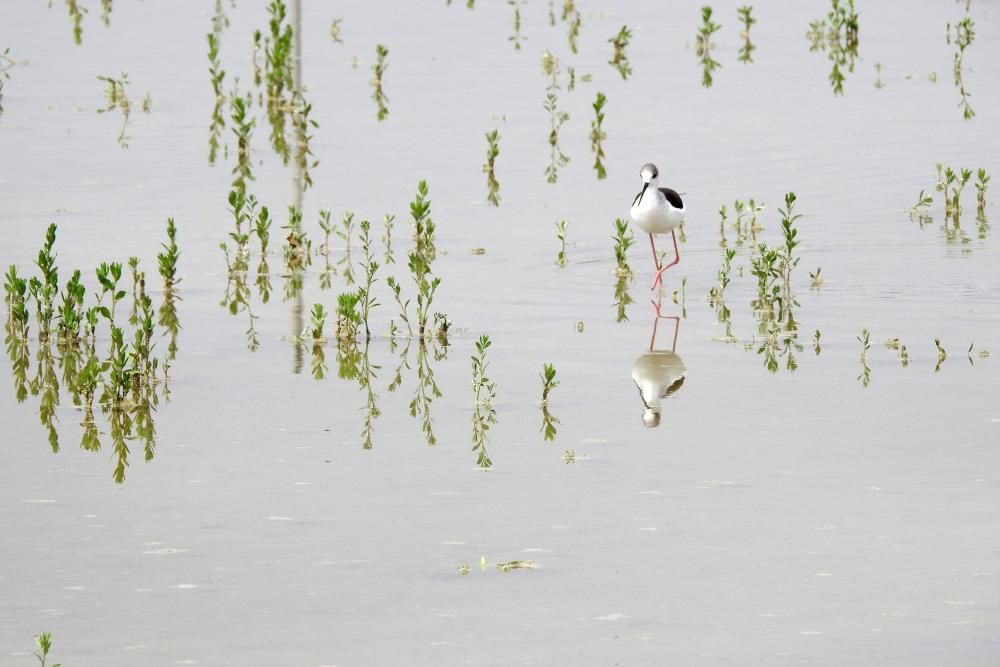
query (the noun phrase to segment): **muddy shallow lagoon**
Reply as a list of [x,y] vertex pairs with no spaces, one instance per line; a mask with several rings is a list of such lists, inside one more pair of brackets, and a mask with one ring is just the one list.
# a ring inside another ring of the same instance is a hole
[[[977,212],[975,174],[961,194],[958,224],[946,213],[935,167],[1000,170],[1000,40],[994,8],[987,2],[858,3],[860,42],[839,96],[832,90],[830,49],[810,51],[809,24],[830,12],[829,2],[768,3],[753,8],[752,63],[741,63],[737,3],[713,4],[712,85],[706,88],[696,46],[701,4],[578,2],[578,53],[570,51],[560,2],[551,27],[545,1],[521,3],[521,50],[510,40],[514,7],[505,3],[301,3],[301,92],[311,105],[312,188],[275,154],[251,69],[252,32],[269,28],[266,3],[222,2],[228,24],[218,31],[225,125],[216,164],[207,161],[213,98],[206,41],[217,8],[210,3],[115,3],[106,28],[99,3],[87,2],[77,46],[66,6],[17,0],[6,12],[0,50],[10,48],[0,116],[0,261],[30,278],[49,223],[56,223],[59,288],[79,267],[90,307],[99,292],[95,266],[138,256],[157,318],[152,355],[163,363],[171,338],[158,320],[165,293],[157,265],[168,217],[177,224],[176,351],[165,387],[159,365],[146,436],[134,428],[115,446],[124,407],[92,406],[99,447],[81,448],[87,414],[73,402],[65,349],[49,344],[57,386],[43,374],[34,304],[30,310],[28,365],[19,401],[18,346],[8,341],[0,393],[0,524],[5,528],[0,586],[0,665],[33,665],[34,635],[51,632],[50,662],[66,664],[794,664],[989,665],[1000,659],[1000,372],[1000,270],[993,182]],[[634,277],[617,278],[613,234],[639,188],[638,168],[649,160],[688,204],[680,260],[654,295],[649,241],[638,230],[626,255]],[[257,288],[258,241],[252,241],[245,299],[230,313],[235,288],[220,242],[235,256],[230,195],[238,153],[230,117],[233,90],[254,95],[248,193],[271,209],[269,300]],[[417,297],[406,254],[415,252],[410,206],[421,180],[427,181],[439,286],[430,309],[451,320],[446,342],[390,337],[390,320],[405,332],[386,277],[398,278],[412,318]],[[790,281],[794,319],[761,316],[754,239],[734,229],[734,200],[763,202],[756,240],[781,248],[783,197],[794,191],[797,236]],[[337,343],[337,301],[363,274],[358,223],[369,219],[377,270],[369,342]],[[632,376],[647,365],[655,323],[654,349],[685,375],[662,401],[659,426],[644,426],[645,399]],[[558,58],[559,147],[569,160],[549,184],[550,130],[543,52]],[[293,272],[284,255],[290,204],[300,207],[312,264]],[[953,74],[957,23],[972,18],[976,36],[962,55],[962,80],[975,116],[966,120]],[[122,149],[120,109],[103,113],[105,81],[124,72],[132,105]],[[589,136],[596,93],[605,93],[605,179],[597,179]],[[471,359],[483,334],[494,400],[476,404]],[[486,132],[498,129],[499,207],[487,204]],[[378,121],[371,83],[377,43],[389,49],[383,81],[388,116]],[[324,257],[321,209],[337,224],[352,211],[351,256],[335,234]],[[621,25],[630,27],[628,80],[608,64]],[[118,320],[131,343],[131,279],[125,266]],[[302,338],[315,303],[325,306],[325,343]],[[711,297],[727,249],[735,249],[723,306]],[[558,381],[543,411],[539,373],[553,363]],[[394,215],[392,264],[384,264],[385,214]],[[556,264],[558,220],[566,220],[566,266]],[[103,323],[93,342],[102,359],[113,344]],[[933,202],[909,214],[922,189]]]

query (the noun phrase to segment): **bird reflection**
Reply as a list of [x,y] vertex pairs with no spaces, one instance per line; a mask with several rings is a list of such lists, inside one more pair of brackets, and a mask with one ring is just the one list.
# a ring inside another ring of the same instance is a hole
[[[644,407],[643,422],[647,427],[656,427],[660,425],[662,408],[661,401],[677,392],[683,386],[686,375],[686,369],[681,358],[675,351],[678,337],[680,318],[676,316],[662,316],[660,302],[652,302],[654,310],[653,328],[648,351],[637,358],[632,367],[632,377],[638,389]],[[657,349],[656,342],[659,323],[661,319],[674,320],[673,335],[669,349],[663,348]]]

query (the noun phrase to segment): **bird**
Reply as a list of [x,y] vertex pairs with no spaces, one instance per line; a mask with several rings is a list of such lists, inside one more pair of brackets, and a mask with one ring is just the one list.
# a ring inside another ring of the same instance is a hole
[[[643,181],[642,190],[636,195],[630,210],[631,218],[641,230],[649,235],[656,272],[651,289],[656,289],[658,285],[662,286],[662,274],[669,268],[677,264],[680,260],[675,229],[684,222],[685,206],[680,195],[672,189],[659,187],[659,171],[654,163],[646,163],[641,167],[640,174]],[[663,234],[671,232],[675,253],[675,260],[661,267],[654,240],[654,234]]]
[[[660,425],[662,409],[662,399],[669,398],[683,387],[687,373],[686,368],[680,356],[676,353],[676,349],[680,318],[661,316],[659,304],[654,303],[655,314],[652,334],[648,351],[638,357],[632,367],[632,378],[636,385],[644,408],[643,422],[646,427],[654,428]],[[675,325],[672,345],[669,350],[655,348],[658,319],[674,319]]]

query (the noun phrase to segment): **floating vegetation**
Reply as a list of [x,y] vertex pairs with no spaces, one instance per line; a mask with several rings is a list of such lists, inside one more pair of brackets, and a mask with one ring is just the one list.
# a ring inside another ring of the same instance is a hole
[[556,264],[561,267],[565,267],[568,262],[566,251],[566,246],[567,228],[568,224],[566,220],[560,220],[555,223],[557,234],[557,238],[560,243],[560,249],[557,256]]
[[[81,446],[90,452],[101,449],[101,436],[94,417],[95,400],[109,425],[115,460],[114,481],[123,483],[130,453],[129,441],[137,439],[143,444],[145,461],[154,458],[155,432],[152,415],[160,399],[156,389],[160,386],[167,397],[167,370],[169,359],[162,364],[153,356],[155,327],[153,301],[147,294],[145,273],[139,270],[139,261],[134,258],[129,262],[133,275],[131,333],[117,323],[118,306],[129,294],[120,286],[123,270],[121,262],[101,263],[95,272],[100,288],[89,305],[80,270],[75,271],[60,292],[59,271],[54,250],[57,229],[54,223],[47,228],[45,241],[35,263],[40,274],[26,279],[19,276],[16,266],[9,267],[4,286],[8,315],[5,327],[7,352],[10,357],[15,396],[20,403],[30,394],[39,397],[39,420],[48,433],[48,441],[53,453],[60,449],[56,420],[60,399],[60,374],[74,406],[83,412]],[[168,225],[169,243],[161,261],[161,273],[176,284],[176,258],[175,231],[172,221]],[[37,372],[30,380],[30,302],[35,303],[36,351]],[[106,320],[108,336],[103,358],[98,346],[98,331]]]
[[960,105],[962,107],[964,119],[970,120],[976,115],[968,101],[971,95],[965,88],[963,77],[963,60],[965,51],[973,42],[975,38],[975,21],[967,15],[955,25],[955,42],[957,49],[954,55],[953,71],[955,84],[959,89],[961,98]]
[[10,57],[10,48],[5,48],[3,52],[0,52],[0,114],[3,114],[3,92],[5,81],[9,80],[10,78],[9,70],[16,65],[16,61]]
[[720,63],[712,58],[711,51],[714,45],[711,40],[714,33],[721,29],[720,25],[711,20],[713,11],[711,6],[703,6],[701,10],[702,14],[702,24],[697,31],[695,43],[695,50],[701,64],[703,73],[702,85],[707,88],[711,87],[713,80],[712,72],[721,67]]
[[521,6],[524,0],[508,0],[508,4],[512,6],[514,10],[512,22],[514,33],[507,39],[514,44],[515,50],[520,50],[522,41],[527,40],[521,33]]
[[627,251],[635,243],[635,238],[633,233],[626,222],[619,217],[614,221],[615,233],[611,238],[615,242],[614,251],[616,262],[615,274],[620,277],[630,277],[633,273],[627,261]]
[[752,53],[757,47],[751,42],[750,33],[751,26],[758,21],[752,17],[753,6],[742,6],[737,9],[738,19],[742,25],[740,33],[743,43],[739,51],[738,60],[746,64],[753,62]]
[[534,561],[528,560],[515,560],[504,563],[498,563],[496,566],[497,570],[505,573],[519,569],[528,569],[532,570],[536,568]]
[[856,339],[862,344],[862,351],[860,356],[860,360],[862,367],[862,372],[857,379],[861,382],[863,387],[867,388],[870,383],[870,376],[871,370],[867,363],[867,353],[870,348],[870,332],[866,327]]
[[831,10],[825,19],[820,19],[810,22],[807,37],[811,40],[810,53],[819,50],[828,52],[828,58],[833,64],[829,78],[835,95],[843,95],[844,69],[853,73],[858,51],[858,32],[859,26],[858,15],[854,8],[854,0],[846,0],[846,4],[839,0],[831,0]]
[[[129,83],[127,73],[123,72],[118,78],[98,75],[97,79],[105,82],[105,96],[108,106],[102,109],[97,109],[98,113],[105,113],[117,109],[121,111],[123,118],[121,129],[117,138],[119,145],[124,149],[128,148],[128,139],[125,135],[131,112],[131,104],[126,93],[126,87]],[[143,110],[149,112],[149,103],[144,100],[143,105]]]
[[607,41],[613,45],[613,54],[611,59],[607,62],[617,70],[625,81],[632,72],[625,50],[630,41],[632,34],[627,25],[623,25],[617,34]]
[[473,450],[477,455],[477,466],[483,469],[489,469],[493,465],[486,448],[488,441],[487,433],[490,427],[497,423],[496,413],[492,403],[496,396],[496,384],[486,374],[489,365],[486,359],[486,351],[491,345],[490,338],[484,334],[475,342],[476,352],[471,358],[472,364],[472,385],[474,393],[474,411],[472,417],[473,432],[472,436]]
[[387,116],[389,112],[386,105],[388,99],[383,90],[383,77],[388,67],[386,60],[388,53],[388,49],[380,44],[376,46],[376,62],[372,67],[373,77],[370,83],[373,89],[372,98],[376,103],[377,107],[376,118],[380,121],[384,120]]
[[589,137],[591,144],[591,149],[595,156],[594,168],[599,180],[607,178],[607,173],[603,161],[605,154],[603,147],[603,141],[607,139],[607,135],[603,130],[602,125],[605,117],[604,113],[604,109],[607,99],[603,93],[598,92],[592,107],[595,113],[595,118],[591,123],[591,130]]
[[572,53],[576,54],[578,50],[577,42],[582,24],[582,17],[580,12],[575,5],[575,0],[563,0],[562,17],[562,21],[566,22],[568,26],[568,30],[567,35],[569,47]]
[[544,106],[549,115],[550,127],[548,138],[550,149],[550,161],[545,170],[546,179],[548,183],[556,183],[558,179],[558,169],[567,165],[570,159],[561,151],[559,143],[559,131],[563,124],[569,120],[569,114],[559,109],[557,92],[559,88],[558,82],[559,66],[558,60],[550,51],[545,51],[542,57],[542,70],[549,78]]
[[341,35],[342,31],[341,25],[342,21],[342,18],[334,18],[331,22],[329,32],[331,39],[334,43],[342,44],[343,40]]
[[209,163],[214,164],[217,156],[222,132],[225,126],[225,121],[222,113],[222,109],[225,99],[222,88],[225,73],[218,58],[219,40],[218,36],[215,32],[206,34],[209,47],[208,55],[209,61],[209,73],[213,90],[214,104],[211,119],[209,141]]
[[487,161],[482,167],[483,172],[487,174],[487,184],[488,190],[487,201],[494,206],[499,206],[500,199],[499,194],[500,187],[495,175],[495,160],[499,153],[498,142],[500,138],[499,131],[495,129],[485,134],[488,143],[487,154]]

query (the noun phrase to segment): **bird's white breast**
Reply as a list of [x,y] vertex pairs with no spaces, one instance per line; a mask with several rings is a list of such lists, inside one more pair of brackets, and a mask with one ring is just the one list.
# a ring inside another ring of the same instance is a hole
[[665,233],[675,229],[684,221],[684,208],[678,209],[673,207],[659,190],[649,187],[639,201],[633,204],[630,211],[631,218],[644,232],[655,234]]

